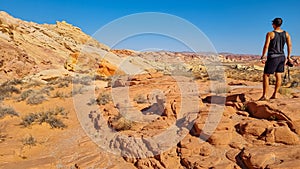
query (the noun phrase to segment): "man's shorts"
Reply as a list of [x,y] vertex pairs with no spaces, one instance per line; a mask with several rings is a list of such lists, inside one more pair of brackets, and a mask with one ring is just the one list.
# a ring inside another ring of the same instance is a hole
[[268,58],[265,64],[264,70],[264,74],[274,74],[274,72],[280,73],[284,72],[285,60],[285,56],[279,56],[281,57],[269,58]]

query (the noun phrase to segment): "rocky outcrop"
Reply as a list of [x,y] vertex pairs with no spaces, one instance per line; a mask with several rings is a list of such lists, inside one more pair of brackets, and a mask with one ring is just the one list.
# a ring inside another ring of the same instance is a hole
[[299,105],[299,101],[300,101],[298,98],[288,100],[284,99],[278,99],[273,102],[267,102],[261,101],[253,102],[249,102],[246,104],[248,111],[249,111],[251,116],[262,119],[275,120],[280,121],[282,120],[287,122],[287,124],[290,128],[290,129],[298,134],[300,134],[300,112],[297,105]]
[[76,65],[78,61],[78,56],[79,58],[80,53],[76,52],[77,53],[71,53],[67,59],[64,65],[64,68],[68,70],[69,71],[73,71],[74,73],[76,69]]
[[270,168],[275,169],[275,168],[286,169],[299,169],[300,159],[299,161],[300,147],[298,146],[281,146],[271,147],[269,146],[267,147],[246,148],[241,154],[241,157],[244,164],[250,169]]
[[111,49],[110,51],[115,54],[121,57],[126,57],[136,55],[137,52],[132,50],[124,49],[123,50]]
[[[66,67],[72,71],[74,70],[73,58],[84,46],[91,46],[105,51],[109,51],[109,48],[93,39],[84,33],[78,28],[63,21],[52,25],[50,24],[37,24],[32,22],[28,22],[17,19],[2,11],[0,14],[0,45],[1,55],[0,60],[1,64],[0,71],[1,80],[11,77],[22,77],[39,72],[39,71],[47,69],[53,69]],[[89,64],[92,65],[97,62],[92,55],[87,55],[87,58],[90,58]],[[65,66],[64,63],[68,63]]]

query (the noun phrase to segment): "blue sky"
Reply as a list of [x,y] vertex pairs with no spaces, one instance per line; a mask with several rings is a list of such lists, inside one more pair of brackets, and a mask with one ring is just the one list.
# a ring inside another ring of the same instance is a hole
[[[86,33],[92,35],[100,28],[118,18],[135,13],[148,12],[161,12],[177,16],[184,19],[193,24],[206,35],[214,46],[217,52],[228,52],[244,54],[260,54],[263,46],[265,36],[267,32],[272,30],[271,20],[276,17],[282,17],[284,21],[283,28],[291,34],[293,43],[293,55],[300,55],[300,24],[299,20],[300,16],[300,1],[296,0],[278,1],[280,0],[187,0],[183,1],[167,0],[113,0],[109,1],[97,0],[47,0],[41,0],[37,1],[31,0],[0,0],[0,9],[7,12],[15,17],[25,20],[40,23],[53,23],[64,20],[74,25],[79,27]],[[125,40],[114,48],[129,48],[137,50],[141,50],[149,48],[155,48],[178,51],[187,49],[183,45],[169,38],[150,35],[146,37],[138,36]],[[193,36],[188,34],[187,36]]]

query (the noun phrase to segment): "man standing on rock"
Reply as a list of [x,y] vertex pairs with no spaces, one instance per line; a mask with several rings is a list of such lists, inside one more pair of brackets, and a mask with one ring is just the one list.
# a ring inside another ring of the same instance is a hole
[[[276,80],[275,89],[273,94],[270,99],[275,99],[282,82],[282,73],[284,72],[284,68],[286,61],[287,61],[291,62],[290,55],[291,55],[292,47],[291,38],[289,34],[285,31],[281,29],[282,22],[283,22],[281,18],[276,18],[272,21],[272,25],[274,29],[272,32],[267,33],[265,42],[262,54],[261,61],[265,64],[263,78],[263,94],[261,98],[258,100],[267,100],[267,94],[269,87],[269,78],[270,74],[274,74],[275,73]],[[287,60],[286,60],[284,52],[284,46],[286,42],[288,48],[287,49],[288,51]],[[267,58],[266,56],[267,53]]]

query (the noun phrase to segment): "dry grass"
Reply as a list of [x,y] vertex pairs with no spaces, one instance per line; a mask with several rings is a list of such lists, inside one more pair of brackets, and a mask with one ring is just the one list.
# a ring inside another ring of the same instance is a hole
[[263,72],[259,70],[253,70],[243,69],[243,70],[231,67],[227,67],[225,73],[228,79],[229,78],[237,80],[240,80],[256,82],[262,82],[262,80]]

